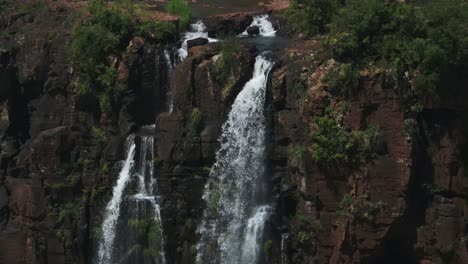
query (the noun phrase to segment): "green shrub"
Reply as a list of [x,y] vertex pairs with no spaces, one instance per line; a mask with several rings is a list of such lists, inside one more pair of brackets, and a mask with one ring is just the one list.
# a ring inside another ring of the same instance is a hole
[[301,145],[296,145],[290,150],[290,154],[294,160],[298,161],[302,161],[307,151],[307,149],[305,146]]
[[339,208],[338,213],[346,216],[369,221],[373,221],[377,215],[384,207],[384,203],[381,201],[374,203],[369,200],[367,195],[365,194],[354,197],[348,194],[345,194],[339,204]]
[[135,29],[134,13],[133,4],[128,0],[121,0],[112,2],[112,4],[102,0],[91,0],[85,10],[86,16],[84,15],[76,19],[73,26],[70,47],[72,64],[76,78],[75,91],[80,95],[95,95],[100,101],[101,110],[109,114],[112,112],[112,105],[120,96],[120,92],[124,87],[120,85],[117,79],[117,69],[112,63],[111,57],[118,57],[121,51],[125,48]]
[[330,115],[326,115],[317,119],[317,129],[312,134],[313,145],[312,146],[312,156],[315,161],[324,165],[340,164],[355,164],[359,159],[358,155],[359,151],[359,141],[354,137],[352,133],[346,131],[344,127],[340,127]]
[[368,158],[373,158],[377,154],[383,154],[385,151],[385,145],[383,137],[380,130],[374,126],[369,126],[368,128],[362,131],[355,132],[355,137],[359,138],[360,144],[361,153]]
[[466,34],[468,27],[468,6],[465,1],[455,0],[413,1],[409,3],[400,3],[396,1],[364,0],[349,0],[344,7],[340,9],[337,15],[333,17],[331,24],[331,34],[328,39],[328,43],[335,58],[343,60],[351,61],[355,64],[362,66],[372,62],[376,62],[383,66],[397,69],[400,75],[408,71],[413,81],[416,95],[423,96],[433,95],[442,77],[456,76],[462,72],[468,58],[468,52],[466,48],[468,41]]
[[227,39],[221,44],[220,55],[218,59],[215,64],[216,70],[216,80],[221,83],[226,81],[230,77],[228,76],[234,75],[235,70],[238,65],[238,61],[236,57],[241,51],[241,45],[238,39]]
[[105,144],[107,142],[107,138],[104,131],[102,129],[93,126],[91,130],[91,133],[94,138],[101,144]]
[[87,84],[92,85],[91,80],[97,79],[98,75],[95,69],[96,66],[106,61],[109,55],[117,51],[117,46],[119,42],[119,37],[101,25],[97,24],[87,24],[81,25],[82,24],[74,27],[72,32],[71,51],[71,57],[76,70],[83,75]]
[[297,235],[297,239],[299,243],[303,244],[312,239],[312,237],[308,232],[304,231],[299,231]]
[[198,107],[194,107],[196,108],[193,108],[190,116],[189,131],[189,135],[193,137],[198,136],[201,131],[202,127],[202,114]]
[[162,22],[148,21],[140,24],[138,30],[139,34],[146,38],[151,38],[155,39],[159,41],[162,41],[171,37],[174,36],[176,30],[174,24],[169,22]]
[[369,126],[366,130],[352,131],[346,131],[344,127],[338,125],[334,119],[328,113],[322,117],[318,118],[316,122],[317,128],[312,134],[313,145],[312,146],[312,156],[315,161],[328,167],[340,164],[343,165],[355,166],[362,162],[375,157],[376,154],[382,154],[385,149],[384,141],[379,129],[373,126]]
[[264,240],[263,247],[263,252],[265,256],[270,256],[272,252],[273,241],[271,240],[266,240],[265,242]]
[[221,195],[217,189],[216,189],[211,192],[210,197],[209,203],[208,210],[209,215],[214,216],[218,215],[219,208],[220,204]]
[[105,163],[104,164],[102,168],[103,175],[104,174],[108,174],[110,170],[109,167],[108,163],[107,162]]
[[192,17],[192,12],[190,7],[186,1],[184,0],[169,0],[169,1],[166,6],[166,10],[168,13],[178,15],[180,18],[180,27],[182,28],[186,28],[189,24]]
[[337,1],[329,0],[294,0],[291,5],[285,13],[288,23],[292,30],[301,32],[305,33],[309,35],[313,35],[319,33],[325,33],[327,24],[330,23],[332,17],[338,6]]
[[338,67],[334,67],[329,70],[324,77],[324,82],[327,86],[327,90],[331,93],[338,93],[346,96],[350,96],[352,91],[356,88],[358,84],[359,74],[357,70],[353,64],[344,64]]

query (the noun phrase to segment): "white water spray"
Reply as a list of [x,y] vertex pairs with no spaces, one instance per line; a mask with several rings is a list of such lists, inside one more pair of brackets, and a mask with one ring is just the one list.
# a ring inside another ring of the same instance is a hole
[[206,27],[203,22],[200,20],[195,23],[190,25],[191,30],[185,33],[183,41],[180,49],[178,49],[179,57],[180,61],[182,61],[187,57],[188,53],[188,48],[187,41],[190,40],[198,38],[204,38],[208,39],[208,42],[217,42],[218,40],[213,38],[209,38],[207,33],[206,31]]
[[[112,199],[107,205],[106,212],[102,227],[102,234],[99,246],[97,264],[136,263],[144,264],[148,263],[165,264],[164,245],[160,208],[158,199],[155,195],[157,192],[157,182],[154,176],[154,139],[152,135],[130,135],[126,141],[127,149],[127,156],[114,189]],[[143,239],[149,241],[147,237],[142,237],[150,234],[136,234],[133,229],[128,227],[128,222],[141,223],[147,223],[148,219],[152,221],[148,232],[153,232],[153,236],[158,238],[157,241],[153,241],[147,245],[147,252],[150,252],[151,260],[147,261],[148,257],[143,256],[133,248]],[[147,133],[154,133],[154,125],[142,127],[141,130]],[[131,194],[131,184],[136,185],[136,193]],[[139,139],[140,144],[134,143]],[[121,207],[125,209],[121,211]]]
[[166,49],[164,51],[164,56],[166,64],[167,70],[167,89],[166,98],[168,102],[167,105],[167,109],[169,112],[173,112],[173,101],[171,89],[171,82],[172,74],[174,70],[175,66],[175,64],[171,58],[171,56],[170,52]]
[[270,206],[261,206],[256,209],[254,215],[246,222],[248,223],[245,232],[240,263],[255,263],[257,257],[260,250],[260,245],[259,241],[261,241],[263,236],[264,224],[269,215],[271,210]]
[[[202,222],[198,229],[201,239],[197,246],[197,262],[207,264],[211,263],[232,264],[254,264],[258,254],[258,246],[262,241],[263,226],[267,213],[266,206],[259,207],[259,203],[256,199],[258,192],[257,181],[262,178],[264,171],[264,161],[265,119],[263,113],[268,76],[273,64],[262,56],[258,56],[255,63],[253,76],[236,98],[228,117],[222,129],[222,134],[219,139],[221,146],[216,155],[216,161],[212,168],[203,197],[207,205]],[[246,263],[243,258],[249,259]]]
[[[269,15],[267,14],[263,14],[265,15],[261,15],[253,17],[253,20],[249,27],[254,26],[258,27],[260,32],[259,35],[265,37],[273,37],[276,35],[276,31],[273,26],[269,19]],[[241,36],[248,36],[247,30],[244,31],[244,32],[239,35]]]
[[116,184],[113,189],[113,195],[106,207],[106,211],[103,224],[102,225],[102,236],[99,244],[98,259],[98,263],[103,264],[109,264],[113,263],[112,260],[113,246],[116,233],[115,232],[116,225],[120,214],[120,207],[124,190],[128,183],[131,177],[131,173],[135,154],[135,150],[134,135],[128,137],[126,141],[127,157],[120,173]]
[[287,241],[289,237],[289,234],[285,233],[283,233],[281,239],[281,264],[288,264],[288,261],[286,253],[286,247]]

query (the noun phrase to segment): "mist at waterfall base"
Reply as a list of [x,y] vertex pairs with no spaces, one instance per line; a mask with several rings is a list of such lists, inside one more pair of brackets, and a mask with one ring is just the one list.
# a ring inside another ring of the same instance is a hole
[[126,141],[126,157],[115,186],[114,185],[112,199],[107,205],[104,218],[96,263],[103,264],[112,264],[116,263],[127,264],[137,263],[142,264],[165,264],[163,231],[161,224],[160,209],[157,195],[157,184],[154,174],[154,149],[153,142],[154,126],[141,127],[139,134],[131,134]]
[[227,120],[223,126],[221,135],[219,139],[221,146],[216,156],[216,162],[212,167],[203,198],[206,203],[206,207],[202,222],[198,228],[200,241],[197,245],[197,262],[207,264],[211,263],[232,264],[255,264],[258,257],[263,236],[263,227],[271,209],[267,202],[263,176],[264,172],[265,130],[264,104],[268,75],[274,64],[262,56],[257,56],[255,63],[253,77],[246,84],[235,100]]

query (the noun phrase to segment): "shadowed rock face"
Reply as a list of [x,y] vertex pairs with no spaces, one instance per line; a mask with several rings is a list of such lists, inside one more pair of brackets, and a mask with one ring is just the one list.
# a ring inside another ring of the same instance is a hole
[[[90,263],[96,248],[96,239],[104,208],[119,170],[117,162],[122,159],[122,142],[127,135],[140,125],[155,123],[155,166],[159,184],[168,263],[195,263],[192,247],[199,241],[195,231],[203,211],[202,195],[205,182],[219,146],[219,132],[233,101],[252,73],[255,48],[246,44],[236,57],[238,63],[225,82],[217,79],[216,62],[219,57],[219,43],[200,43],[189,50],[189,56],[175,68],[171,82],[174,112],[165,112],[168,78],[164,50],[150,40],[134,37],[119,62],[119,79],[125,81],[127,89],[112,118],[102,115],[96,98],[78,98],[71,85],[68,51],[70,28],[66,21],[73,10],[83,4],[75,1],[52,1],[47,9],[25,12],[16,7],[0,13],[0,31],[8,33],[0,38],[0,263]],[[409,115],[403,87],[396,85],[388,73],[380,69],[361,71],[358,86],[349,98],[329,93],[322,77],[339,63],[329,61],[319,41],[293,39],[287,47],[277,52],[276,66],[271,73],[266,105],[267,133],[267,173],[275,210],[265,227],[265,241],[271,240],[271,254],[261,253],[260,263],[442,263],[467,263],[466,226],[468,212],[466,200],[467,181],[464,161],[466,138],[466,88],[466,76],[456,80],[444,80],[444,94],[435,99],[418,102],[422,109],[417,115]],[[326,172],[313,160],[310,151],[299,161],[290,152],[297,145],[311,147],[310,133],[316,129],[315,122],[328,106],[332,107],[334,116],[346,129],[359,130],[372,125],[380,128],[385,144],[385,151],[353,170],[341,168]],[[206,18],[207,31],[214,36],[240,34],[252,21],[253,13],[236,13]],[[346,192],[353,197],[365,196],[370,203],[383,202],[383,207],[371,221],[339,214],[340,202]],[[189,133],[193,108],[198,108],[203,118],[196,134]],[[414,119],[415,129],[411,137],[404,133],[410,118]],[[297,93],[297,79],[304,85],[304,94]],[[100,128],[106,137],[103,141],[92,127]],[[35,1],[7,1],[18,5]],[[340,112],[345,103],[350,111]]]

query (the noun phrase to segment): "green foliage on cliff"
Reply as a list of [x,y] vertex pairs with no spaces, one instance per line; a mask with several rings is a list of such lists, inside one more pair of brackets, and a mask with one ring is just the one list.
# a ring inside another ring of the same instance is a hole
[[192,17],[192,11],[190,7],[186,1],[184,0],[169,0],[169,1],[166,6],[166,10],[168,13],[178,15],[180,18],[180,24],[181,28],[186,28],[189,24]]
[[318,118],[316,122],[316,129],[312,133],[312,158],[321,165],[327,167],[335,165],[348,165],[354,167],[360,163],[372,158],[377,154],[382,154],[385,150],[384,140],[378,128],[370,126],[364,130],[352,131],[348,131],[337,123],[329,113],[323,116]]
[[221,44],[220,55],[215,64],[216,80],[219,82],[226,82],[230,75],[233,75],[235,69],[238,65],[238,60],[237,62],[236,57],[241,51],[241,45],[238,39],[227,39]]
[[319,163],[331,164],[334,163],[355,164],[359,159],[358,155],[355,154],[359,152],[359,142],[356,137],[355,138],[351,132],[346,131],[344,127],[340,127],[331,116],[326,115],[317,119],[317,123],[316,121],[317,129],[312,134],[313,145],[312,146],[312,156],[315,161]]
[[331,93],[336,93],[348,96],[350,95],[354,88],[356,88],[358,84],[359,75],[355,65],[351,64],[343,64],[338,67],[334,67],[328,71],[323,80],[327,85],[327,90]]
[[338,1],[330,0],[294,0],[289,8],[285,13],[289,26],[295,31],[299,31],[305,33],[309,35],[326,32],[326,27],[330,22],[334,13],[337,9]]
[[272,250],[273,242],[272,240],[266,240],[265,242],[264,240],[263,247],[263,251],[264,255],[268,257],[269,256],[272,254]]
[[127,224],[130,229],[136,234],[141,244],[138,244],[138,248],[134,248],[139,252],[143,249],[142,253],[146,256],[153,257],[157,256],[162,245],[161,246],[162,240],[161,242],[162,233],[159,221],[153,218],[144,218],[140,219],[129,219]]
[[194,109],[193,107],[190,117],[189,130],[188,132],[190,136],[195,137],[199,135],[201,131],[202,127],[202,113],[199,108],[195,107]]
[[112,109],[112,105],[118,98],[123,87],[118,82],[115,61],[127,44],[132,35],[135,30],[135,23],[134,18],[135,12],[134,7],[131,1],[125,0],[114,1],[110,4],[102,0],[91,0],[83,12],[90,15],[85,19],[80,19],[76,20],[72,30],[71,45],[70,43],[72,64],[77,79],[76,90],[80,95],[87,95],[91,94],[99,98],[101,108],[102,112],[111,113]]
[[170,37],[174,36],[176,33],[176,29],[174,24],[169,22],[168,22],[167,22],[145,21],[147,22],[142,22],[138,27],[138,31],[140,35],[146,38],[152,38],[161,41]]
[[74,21],[71,39],[70,49],[72,65],[76,79],[75,85],[77,94],[84,96],[92,95],[98,98],[103,112],[110,114],[115,104],[119,99],[125,87],[118,79],[117,66],[122,54],[133,35],[137,34],[160,41],[173,34],[176,28],[172,23],[148,21],[137,18],[141,11],[129,0],[106,1],[102,0],[91,0]]
[[466,48],[468,41],[466,34],[468,30],[468,6],[465,1],[455,0],[438,0],[418,5],[376,0],[354,0],[347,3],[332,20],[329,43],[335,57],[344,60],[351,60],[359,64],[367,63],[373,61],[383,66],[396,69],[401,73],[408,72],[413,79],[413,83],[417,93],[421,95],[431,95],[435,90],[442,75],[447,74],[461,69],[468,59],[468,52]]
[[289,24],[296,30],[311,34],[330,32],[327,43],[335,59],[354,64],[356,69],[366,66],[371,63],[386,68],[394,69],[400,78],[405,74],[410,78],[415,94],[421,96],[429,96],[435,94],[442,78],[450,78],[461,75],[468,60],[468,36],[468,3],[463,0],[410,1],[402,4],[398,1],[366,0],[329,1],[321,0],[306,1],[302,0],[294,0],[290,9],[287,13]]
[[373,221],[379,212],[383,209],[384,205],[382,201],[375,202],[371,202],[366,194],[356,196],[352,196],[348,194],[345,194],[339,204],[338,214],[344,215],[348,217],[352,217],[357,219],[369,221]]

